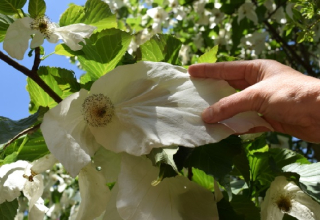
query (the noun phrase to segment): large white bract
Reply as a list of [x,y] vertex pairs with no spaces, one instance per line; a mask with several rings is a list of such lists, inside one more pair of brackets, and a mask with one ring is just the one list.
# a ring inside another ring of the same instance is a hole
[[236,91],[224,81],[209,79],[191,78],[184,68],[165,63],[147,62],[140,62],[135,64],[118,67],[93,83],[90,93],[83,89],[67,98],[45,114],[41,128],[48,147],[58,160],[62,163],[72,176],[76,176],[81,168],[87,164],[100,145],[114,152],[125,152],[137,156],[147,154],[153,149],[173,145],[178,145],[188,147],[194,147],[217,142],[235,133],[241,133],[257,126],[266,126],[272,129],[269,125],[254,112],[248,112],[240,114],[232,118],[217,124],[205,124],[200,117],[203,110],[223,97],[230,95]]
[[42,17],[35,19],[28,17],[23,17],[25,18],[18,19],[11,24],[8,29],[3,43],[3,47],[11,57],[21,60],[23,59],[25,51],[27,50],[31,36],[34,35],[31,41],[30,48],[35,48],[43,44],[45,38],[51,43],[56,43],[61,40],[74,51],[82,49],[82,45],[78,45],[81,42],[85,43],[84,38],[89,38],[92,34],[96,27],[84,24],[74,24],[62,27],[60,27],[56,24],[49,21],[46,17]]
[[315,220],[320,218],[320,205],[309,196],[302,191],[295,183],[291,181],[287,181],[286,177],[282,176],[278,176],[271,184],[270,188],[268,189],[265,197],[262,203],[261,208],[261,220],[275,220],[282,219],[285,213],[294,217],[300,220]]

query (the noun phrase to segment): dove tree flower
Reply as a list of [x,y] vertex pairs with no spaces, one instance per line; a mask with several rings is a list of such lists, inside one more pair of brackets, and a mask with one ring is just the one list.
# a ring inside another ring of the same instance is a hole
[[209,79],[191,78],[184,68],[165,63],[147,62],[140,62],[135,64],[121,66],[108,73],[93,83],[90,93],[83,89],[69,96],[58,105],[50,110],[45,114],[41,128],[48,148],[65,167],[72,176],[76,176],[81,168],[91,161],[91,157],[101,145],[107,149],[116,152],[125,152],[137,156],[147,154],[153,149],[173,145],[179,145],[187,147],[194,147],[217,142],[234,133],[242,133],[256,126],[265,126],[273,129],[254,112],[242,113],[232,118],[216,124],[205,124],[201,118],[202,110],[221,99],[236,91],[224,81]]
[[320,218],[320,205],[309,196],[302,191],[294,182],[288,180],[283,176],[277,176],[271,184],[270,188],[268,189],[264,200],[261,205],[261,220],[275,220],[282,219],[285,213],[294,217],[300,220],[315,220]]
[[18,161],[10,164],[6,164],[0,167],[0,204],[6,201],[10,202],[19,197],[22,191],[25,197],[27,197],[29,201],[29,219],[35,220],[36,219],[43,219],[44,214],[49,209],[44,205],[44,201],[41,197],[44,187],[43,182],[43,178],[41,174],[44,171],[51,168],[56,161],[53,155],[47,155],[31,163],[24,161]]
[[31,41],[30,47],[35,48],[43,44],[45,38],[51,43],[56,43],[61,40],[74,51],[82,49],[82,45],[78,45],[81,42],[85,43],[84,38],[89,38],[93,32],[96,28],[96,27],[80,23],[81,24],[74,24],[62,27],[60,27],[56,24],[51,22],[47,17],[43,16],[35,19],[28,17],[18,19],[11,24],[8,29],[3,43],[3,47],[8,53],[12,57],[17,59],[22,60],[24,56],[24,54],[28,47],[29,41],[32,35],[34,35]]
[[[79,178],[81,200],[80,207],[76,213],[77,219],[92,219],[100,215],[104,215],[103,219],[117,220],[118,219],[129,219],[134,220],[145,219],[145,215],[152,219],[187,219],[203,219],[218,219],[218,213],[216,203],[222,198],[220,190],[217,187],[214,194],[210,191],[182,176],[178,176],[171,178],[166,178],[156,185],[150,184],[158,178],[159,168],[152,165],[151,160],[144,156],[137,157],[125,153],[119,154],[100,148],[95,155],[93,161],[80,171]],[[106,183],[111,183],[116,182],[110,193],[106,186]]]
[[239,7],[238,12],[239,13],[238,18],[238,23],[245,17],[254,22],[255,25],[259,24],[258,23],[258,19],[257,15],[255,11],[255,7],[253,3],[251,2],[245,2]]

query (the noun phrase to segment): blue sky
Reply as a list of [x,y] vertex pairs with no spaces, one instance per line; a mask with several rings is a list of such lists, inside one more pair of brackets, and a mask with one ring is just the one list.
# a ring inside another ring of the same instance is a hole
[[[15,120],[21,119],[29,116],[28,108],[30,99],[28,94],[26,90],[26,76],[21,73],[1,60],[0,61],[0,115]],[[56,22],[58,23],[60,15],[68,8],[68,4],[73,3],[80,5],[84,5],[87,0],[46,0],[46,4],[47,8],[46,14],[52,22]],[[56,66],[72,70],[77,74],[78,78],[83,72],[74,65],[70,64],[69,60],[66,57],[53,54],[41,63],[41,65]],[[18,62],[23,65],[30,69],[33,64],[33,58],[29,58],[27,55],[28,51],[27,50],[24,60]],[[46,42],[43,44],[46,54],[53,52],[56,45],[48,43]],[[7,54],[3,49],[2,43],[0,43],[0,50],[6,54]],[[27,12],[28,1],[24,7],[24,11]]]

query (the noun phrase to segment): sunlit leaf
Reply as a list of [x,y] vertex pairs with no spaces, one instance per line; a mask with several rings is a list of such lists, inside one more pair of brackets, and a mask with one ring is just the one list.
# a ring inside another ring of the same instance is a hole
[[140,50],[141,56],[140,60],[145,61],[163,62],[167,62],[175,65],[179,65],[181,64],[178,56],[179,55],[179,51],[182,44],[178,39],[170,35],[160,34],[154,35],[151,39],[140,46]]
[[200,56],[198,60],[198,63],[215,63],[217,59],[218,45],[215,46],[207,52]]
[[[56,93],[62,98],[64,98],[77,91],[81,88],[80,87],[75,77],[73,72],[65,69],[52,67],[45,67],[43,66],[39,68],[38,73],[39,75],[47,85],[51,87],[52,90]],[[33,109],[28,109],[32,112],[40,106],[52,108],[57,104],[39,85],[29,78],[27,80],[28,83],[27,88],[28,89]]]
[[43,16],[45,14],[46,10],[46,4],[44,0],[29,0],[29,2],[28,11],[31,17],[34,18],[41,16]]
[[97,27],[97,31],[104,29],[117,27],[116,15],[112,13],[107,3],[103,1],[99,0],[88,0],[84,7],[76,5],[72,5],[64,12],[60,18],[60,26],[64,26],[77,23],[82,23],[90,25]]
[[84,70],[86,70],[90,76],[93,81],[99,78],[103,75],[115,68],[118,63],[127,50],[128,47],[131,41],[132,36],[125,32],[115,29],[107,29],[109,30],[104,30],[91,36],[91,38],[86,40],[86,44],[83,48],[84,55],[79,55],[78,59],[82,66]]

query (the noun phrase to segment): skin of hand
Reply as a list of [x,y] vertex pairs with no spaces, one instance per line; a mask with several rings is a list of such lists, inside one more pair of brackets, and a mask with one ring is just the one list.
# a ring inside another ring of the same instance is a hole
[[[275,131],[291,135],[309,142],[320,143],[320,80],[316,78],[305,75],[291,68],[276,61],[270,60],[252,60],[250,61],[239,61],[223,62],[212,64],[205,63],[191,65],[188,70],[191,77],[198,77],[220,79],[225,80],[233,87],[241,91],[227,97],[223,98],[206,109],[202,114],[203,121],[207,123],[215,123],[231,117],[239,113],[247,111],[255,111],[261,114],[264,119],[273,127]],[[246,133],[251,133],[269,131],[264,127],[256,127]]]

